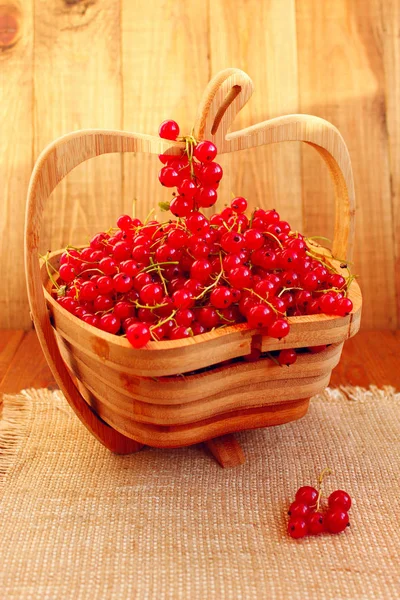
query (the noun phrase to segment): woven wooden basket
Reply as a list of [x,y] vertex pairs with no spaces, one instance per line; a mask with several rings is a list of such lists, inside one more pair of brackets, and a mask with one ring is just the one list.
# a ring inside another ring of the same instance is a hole
[[[79,164],[98,155],[115,152],[147,152],[159,154],[183,145],[151,136],[116,131],[86,130],[64,135],[46,148],[35,165],[28,192],[25,240],[27,284],[32,316],[39,339],[52,372],[71,406],[86,426],[107,448],[118,453],[132,453],[145,444],[157,447],[179,447],[204,441],[222,466],[232,466],[244,461],[241,448],[230,434],[236,431],[281,424],[302,417],[307,411],[310,397],[322,391],[328,384],[332,370],[339,361],[344,341],[359,330],[362,303],[360,290],[356,282],[351,283],[349,294],[354,306],[352,313],[344,318],[321,315],[290,317],[290,334],[280,341],[266,337],[242,324],[217,330],[187,339],[173,341],[151,342],[143,349],[134,350],[126,339],[106,333],[83,322],[69,313],[52,298],[48,274],[38,255],[40,231],[45,203],[58,183]],[[234,133],[227,133],[236,115],[252,94],[252,82],[246,74],[236,69],[228,69],[217,75],[208,85],[202,100],[194,132],[196,139],[212,139],[221,153],[282,141],[303,141],[313,146],[325,161],[333,177],[336,195],[336,213],[333,255],[351,259],[354,230],[354,190],[350,160],[346,145],[337,129],[322,119],[306,115],[293,115],[272,119]],[[220,367],[221,362],[248,354],[254,346],[270,351],[282,348],[303,348],[328,344],[327,349],[318,354],[300,353],[296,363],[288,368],[278,366],[266,358],[253,363],[238,362]],[[50,260],[57,269],[62,251],[51,254]],[[338,262],[330,258],[332,266],[343,274]],[[315,251],[330,256],[326,250],[316,246]]]

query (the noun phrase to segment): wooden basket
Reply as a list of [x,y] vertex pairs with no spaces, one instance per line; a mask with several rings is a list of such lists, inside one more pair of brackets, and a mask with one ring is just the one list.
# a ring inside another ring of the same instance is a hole
[[[115,152],[148,152],[158,154],[183,145],[147,135],[115,131],[83,130],[61,137],[45,149],[35,165],[28,191],[25,242],[27,284],[32,317],[44,353],[55,378],[74,411],[97,439],[115,453],[132,453],[144,445],[159,447],[179,447],[204,441],[222,466],[232,466],[244,461],[241,448],[230,434],[236,431],[281,424],[302,417],[307,411],[310,397],[320,392],[328,385],[332,369],[338,364],[344,341],[359,330],[361,311],[361,294],[356,281],[351,284],[349,294],[354,306],[352,313],[344,318],[321,315],[290,317],[290,334],[280,341],[266,337],[242,324],[214,331],[183,340],[151,342],[143,349],[134,350],[126,339],[106,333],[89,325],[70,314],[51,297],[49,277],[38,255],[40,231],[45,203],[58,183],[79,164],[98,155]],[[202,100],[194,132],[196,138],[214,140],[220,154],[275,142],[302,141],[312,145],[324,159],[333,177],[336,196],[336,213],[333,252],[335,256],[351,258],[354,230],[354,190],[350,160],[346,146],[338,130],[323,119],[306,115],[293,115],[272,119],[234,133],[227,132],[235,116],[252,95],[252,82],[246,74],[236,69],[228,69],[218,74],[208,85]],[[271,351],[285,347],[300,348],[326,344],[328,348],[319,354],[300,353],[297,362],[288,368],[278,366],[268,359],[252,363],[238,362],[225,366],[218,366],[221,362],[248,354],[254,346]],[[50,261],[57,269],[62,250],[51,254]],[[337,262],[331,263],[343,274]],[[318,247],[318,251],[327,255],[327,251]],[[194,373],[205,367],[210,369]]]

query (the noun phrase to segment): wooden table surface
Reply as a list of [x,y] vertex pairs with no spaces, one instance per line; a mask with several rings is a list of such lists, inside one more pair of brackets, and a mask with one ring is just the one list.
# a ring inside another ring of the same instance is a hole
[[[341,361],[332,374],[331,386],[335,387],[342,385],[368,386],[373,383],[379,387],[386,385],[391,385],[400,390],[400,331],[361,331],[356,336],[345,343]],[[18,330],[3,330],[0,334],[0,394],[7,393],[16,393],[22,389],[29,388],[54,387],[56,384],[44,358],[34,331],[25,332]]]

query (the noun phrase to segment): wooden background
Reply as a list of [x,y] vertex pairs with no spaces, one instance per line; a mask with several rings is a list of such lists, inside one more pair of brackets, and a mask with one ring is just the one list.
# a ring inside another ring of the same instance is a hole
[[[174,0],[3,0],[0,4],[0,315],[0,327],[30,327],[23,269],[23,228],[26,191],[33,164],[41,150],[53,139],[72,130],[91,127],[124,129],[156,134],[160,122],[167,117],[178,120],[184,133],[190,130],[203,89],[213,74],[231,65],[242,69],[252,77],[256,91],[233,127],[237,128],[282,114],[298,112],[315,114],[331,121],[344,133],[353,162],[358,207],[355,264],[364,295],[364,328],[395,328],[399,325],[400,163],[400,0]],[[157,182],[158,161],[155,156],[102,156],[78,167],[54,193],[43,228],[43,249],[55,249],[69,243],[84,243],[91,234],[114,223],[121,212],[135,210],[138,216],[146,214],[166,193]],[[291,224],[311,235],[332,235],[333,189],[321,160],[312,148],[287,144],[245,151],[220,160],[227,174],[220,188],[223,202],[229,201],[232,193],[245,195],[253,206],[276,207]]]

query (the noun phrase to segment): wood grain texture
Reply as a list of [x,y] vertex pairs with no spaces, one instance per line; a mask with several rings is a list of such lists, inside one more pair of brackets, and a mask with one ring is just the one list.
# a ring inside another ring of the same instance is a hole
[[205,444],[208,449],[217,461],[225,468],[229,468],[244,464],[245,458],[243,451],[241,447],[233,435],[227,435],[209,440]]
[[[213,0],[210,4],[209,26],[210,70],[212,76],[222,69],[234,66],[246,72],[254,82],[256,92],[239,114],[232,127],[232,131],[278,116],[298,112],[298,88],[295,1],[268,0],[261,2],[257,0],[238,0],[233,4],[231,0]],[[247,196],[250,205],[268,208],[274,207],[284,215],[290,215],[291,227],[301,230],[302,224],[300,144],[281,144],[257,148],[219,157],[225,173],[219,189],[219,207],[230,202],[231,194]]]
[[32,148],[33,138],[32,112],[33,108],[33,0],[27,0],[23,2],[11,1],[1,2],[0,15],[4,25],[0,39],[0,210],[0,268],[2,283],[0,290],[0,328],[15,327],[30,328],[30,323],[26,291],[22,276],[23,270],[23,261],[20,250],[23,238],[23,220],[26,191],[33,164]]
[[[327,119],[337,126],[348,144],[353,164],[358,209],[355,248],[355,272],[360,275],[366,299],[363,321],[366,328],[378,323],[380,327],[394,328],[397,322],[395,289],[394,248],[400,241],[394,237],[390,183],[389,147],[386,122],[385,77],[388,82],[382,57],[381,42],[377,29],[379,18],[377,7],[386,3],[369,0],[339,0],[333,4],[314,0],[296,2],[300,92],[300,111],[312,113]],[[331,187],[314,156],[305,150],[303,154],[303,184],[304,224],[306,233],[313,235],[325,235],[331,231],[332,215],[331,203],[327,202]],[[386,13],[387,25],[396,15],[389,9]],[[398,47],[398,41],[392,37],[391,43]]]
[[[35,134],[34,153],[37,157],[44,147],[60,135],[86,127],[105,127],[120,129],[122,125],[121,63],[120,52],[120,0],[98,0],[94,2],[49,2],[45,0],[35,0],[35,82],[35,107],[34,118]],[[61,185],[54,194],[44,221],[42,250],[54,249],[70,243],[86,243],[96,230],[109,228],[122,211],[122,188],[121,157],[116,155],[97,159],[78,167]]]
[[400,20],[400,3],[396,0],[375,0],[374,6],[376,10],[374,24],[380,44],[384,69],[384,86],[386,117],[386,125],[388,138],[389,156],[391,205],[394,253],[394,279],[396,288],[397,310],[397,324],[400,324],[400,190],[400,101],[400,41],[398,27]]
[[[395,327],[399,323],[400,305],[399,250],[400,246],[399,169],[400,41],[398,34],[399,4],[397,0],[339,0],[333,4],[314,0],[246,0],[165,1],[152,11],[144,0],[101,0],[80,2],[33,0],[6,0],[0,6],[0,17],[11,25],[0,29],[0,164],[2,185],[0,189],[0,268],[4,282],[0,294],[0,327],[31,327],[22,274],[23,199],[33,158],[58,134],[82,127],[115,127],[154,133],[161,119],[175,117],[186,131],[192,126],[203,87],[216,71],[233,65],[246,70],[256,83],[257,92],[239,116],[232,129],[290,112],[312,112],[333,121],[348,142],[353,162],[358,201],[357,246],[354,271],[360,274],[366,303],[363,327]],[[275,205],[294,226],[304,227],[309,234],[331,234],[333,227],[333,189],[324,166],[311,147],[289,144],[241,151],[236,157],[221,157],[227,172],[220,192],[228,202],[232,193],[246,194],[252,204]],[[167,193],[157,183],[158,162],[156,157],[126,157],[124,176],[121,180],[121,159],[117,155],[99,158],[76,169],[57,192],[45,225],[45,250],[57,248],[65,241],[77,243],[102,226],[111,225],[122,209],[131,211],[133,198],[137,195],[140,216]],[[299,202],[302,185],[303,207]],[[299,152],[304,159],[299,167]]]
[[[389,385],[400,391],[400,371],[398,367],[398,361],[400,338],[400,330],[394,331],[369,331],[363,330],[344,344],[340,363],[333,370],[331,381],[331,386],[335,387],[349,385],[357,385],[365,387],[372,385],[380,386]],[[17,350],[12,357],[9,352],[8,360],[5,364],[5,370],[9,375],[6,382],[0,388],[0,393],[17,393],[22,389],[28,387],[56,387],[56,383],[48,366],[34,330],[21,337],[21,331],[5,331],[0,334],[10,339],[16,335],[21,340]],[[30,360],[35,355],[35,361]]]

